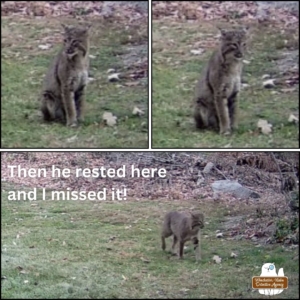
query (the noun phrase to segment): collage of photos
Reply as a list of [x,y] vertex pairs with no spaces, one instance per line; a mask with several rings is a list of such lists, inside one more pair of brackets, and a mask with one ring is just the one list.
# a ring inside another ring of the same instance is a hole
[[1,299],[113,299],[208,299],[212,298],[229,299],[299,299],[299,1],[1,1]]

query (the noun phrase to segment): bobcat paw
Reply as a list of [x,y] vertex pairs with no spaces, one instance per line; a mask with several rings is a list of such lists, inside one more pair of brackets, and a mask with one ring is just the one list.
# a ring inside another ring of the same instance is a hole
[[67,123],[67,126],[72,127],[73,127],[73,128],[78,126],[78,124],[75,120],[74,122]]
[[225,129],[227,130],[220,130],[220,134],[222,135],[226,135],[224,136],[229,135],[231,134],[231,130],[229,129]]

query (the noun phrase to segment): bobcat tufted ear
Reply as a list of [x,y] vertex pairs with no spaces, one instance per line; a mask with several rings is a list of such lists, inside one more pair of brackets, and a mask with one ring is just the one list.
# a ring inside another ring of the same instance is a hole
[[228,30],[225,29],[220,27],[221,26],[216,26],[220,32],[221,34],[221,36],[225,36],[228,31]]
[[251,28],[248,26],[244,26],[243,28],[242,26],[242,32],[243,30],[246,34],[249,30]]
[[70,29],[73,27],[69,26],[65,25],[66,24],[61,23],[61,26],[64,28],[65,32],[70,31]]

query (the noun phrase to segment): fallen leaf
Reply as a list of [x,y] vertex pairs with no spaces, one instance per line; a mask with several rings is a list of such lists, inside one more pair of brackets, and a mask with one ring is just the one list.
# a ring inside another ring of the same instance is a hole
[[266,120],[260,119],[257,124],[257,127],[262,130],[260,131],[264,134],[270,134],[272,131],[271,126],[272,128],[272,124],[268,123]]
[[77,135],[73,136],[69,138],[65,141],[67,141],[67,143],[71,143],[75,141],[77,139]]
[[203,49],[200,49],[196,50],[191,50],[190,52],[194,55],[199,55],[203,53],[205,51]]
[[262,79],[265,79],[270,78],[270,75],[268,74],[264,74],[262,77]]
[[263,87],[266,88],[271,88],[275,87],[274,79],[270,79],[263,82]]
[[140,116],[144,114],[144,112],[140,109],[138,107],[134,107],[133,111],[132,112],[133,115],[137,115]]
[[214,261],[218,264],[222,263],[221,262],[222,258],[218,257],[220,256],[214,255],[213,258]]
[[112,126],[116,125],[117,121],[116,123],[117,117],[115,116],[110,112],[104,112],[102,117],[104,121],[105,121],[108,126]]
[[238,255],[233,252],[232,252],[230,256],[232,258],[236,258]]
[[38,49],[39,48],[42,50],[46,50],[50,48],[51,46],[51,44],[46,44],[44,45],[38,45]]
[[121,73],[115,73],[108,76],[108,81],[111,82],[115,82],[120,80],[119,75]]
[[142,257],[141,256],[141,260],[145,263],[150,263],[150,260],[146,259]]
[[292,123],[296,123],[296,125],[299,121],[298,117],[294,116],[296,115],[290,114],[289,119],[288,117],[288,122]]

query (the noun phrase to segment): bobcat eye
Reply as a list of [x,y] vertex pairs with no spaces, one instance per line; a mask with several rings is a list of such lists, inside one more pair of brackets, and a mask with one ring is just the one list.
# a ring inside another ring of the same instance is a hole
[[234,43],[230,44],[230,45],[233,49],[237,49],[238,48],[236,44]]

